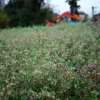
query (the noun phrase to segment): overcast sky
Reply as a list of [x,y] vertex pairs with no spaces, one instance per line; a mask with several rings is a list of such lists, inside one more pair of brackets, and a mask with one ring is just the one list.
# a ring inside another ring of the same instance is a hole
[[[96,7],[95,8],[95,13],[100,13],[100,0],[81,0],[77,2],[79,3],[77,4],[81,5],[81,9],[80,7],[79,11],[83,11],[88,14],[91,15],[92,13],[92,6]],[[68,3],[65,3],[66,0],[44,0],[46,4],[47,3],[51,4],[52,8],[53,6],[54,11],[60,14],[62,14],[64,12],[69,11],[69,7]],[[5,4],[6,3],[10,0],[5,0]]]
[[[95,13],[100,13],[100,0],[81,0],[77,2],[79,3],[78,4],[82,7],[79,9],[79,11],[83,11],[88,14],[91,15],[92,13],[92,6],[96,7],[95,8]],[[56,12],[57,12],[61,14],[64,12],[69,11],[69,7],[68,3],[65,3],[66,0],[45,0],[45,2],[49,2],[50,4],[56,6],[54,8]]]

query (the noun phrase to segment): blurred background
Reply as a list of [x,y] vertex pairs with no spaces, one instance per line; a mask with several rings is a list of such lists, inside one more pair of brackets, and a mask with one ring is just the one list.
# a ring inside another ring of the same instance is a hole
[[[43,25],[47,24],[45,22],[46,19],[50,21],[55,21],[55,19],[63,13],[66,12],[70,13],[72,15],[75,10],[77,11],[80,18],[87,20],[91,20],[91,17],[93,20],[93,16],[96,15],[100,15],[100,5],[99,0],[87,0],[89,1],[81,0],[49,0],[0,0],[0,26],[1,28],[6,27],[15,27],[20,26],[24,27],[36,25]],[[64,21],[76,21],[71,18],[67,16],[67,20],[64,19]]]

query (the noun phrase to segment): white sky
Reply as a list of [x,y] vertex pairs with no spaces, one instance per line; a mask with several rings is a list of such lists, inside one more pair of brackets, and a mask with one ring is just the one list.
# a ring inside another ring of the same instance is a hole
[[[79,3],[77,4],[81,5],[81,9],[80,7],[79,11],[83,11],[88,14],[91,15],[92,13],[92,6],[96,7],[95,8],[95,13],[100,13],[100,0],[81,0],[77,2]],[[47,3],[52,5],[51,6],[54,10],[56,12],[60,14],[62,14],[62,13],[70,10],[69,7],[68,3],[65,3],[66,0],[44,0],[46,4]],[[5,4],[6,3],[10,0],[5,0]]]
[[[78,5],[82,6],[81,7],[79,10],[79,11],[83,11],[88,14],[91,15],[92,13],[92,6],[96,7],[95,8],[95,13],[100,13],[100,0],[80,0],[79,2],[78,0]],[[71,10],[68,8],[71,6],[67,5],[69,4],[64,2],[67,0],[45,0],[45,2],[49,2],[50,4],[56,6],[54,8],[55,12],[57,12],[61,14],[64,12]]]

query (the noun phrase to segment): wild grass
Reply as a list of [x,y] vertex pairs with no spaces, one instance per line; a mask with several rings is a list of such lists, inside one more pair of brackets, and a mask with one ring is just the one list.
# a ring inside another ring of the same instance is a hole
[[24,28],[17,27],[19,28],[6,29],[0,30],[0,100],[100,100],[100,29],[100,25],[96,26],[92,24],[93,27],[90,26],[90,23],[76,23],[78,24],[70,25],[56,25],[51,27],[49,26],[36,26]]

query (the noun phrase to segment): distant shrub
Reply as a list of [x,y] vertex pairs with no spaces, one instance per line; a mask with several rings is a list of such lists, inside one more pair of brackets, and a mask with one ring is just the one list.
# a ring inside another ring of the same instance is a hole
[[5,28],[9,26],[9,22],[10,20],[8,16],[2,11],[0,9],[1,14],[0,12],[0,28]]

